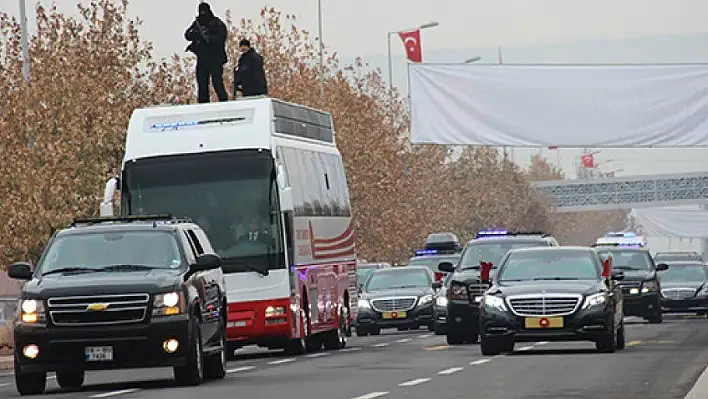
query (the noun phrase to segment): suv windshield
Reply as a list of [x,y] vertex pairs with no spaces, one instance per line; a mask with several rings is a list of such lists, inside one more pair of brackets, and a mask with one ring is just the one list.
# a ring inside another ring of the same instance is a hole
[[366,291],[377,291],[401,288],[407,288],[428,287],[433,283],[429,275],[425,270],[419,269],[415,269],[397,268],[399,269],[380,270],[374,273],[367,282],[365,288]]
[[601,256],[604,260],[607,254],[612,255],[612,268],[616,270],[650,270],[653,263],[652,259],[649,253],[644,251],[613,249],[606,249],[601,251]]
[[470,243],[464,251],[460,263],[461,270],[479,268],[481,262],[491,262],[496,269],[505,255],[511,250],[521,248],[548,246],[544,241],[534,240],[523,241],[519,240],[515,240],[488,242],[481,240]]
[[564,280],[597,280],[599,276],[599,267],[594,259],[593,254],[587,251],[566,251],[562,250],[546,251],[526,251],[512,252],[503,264],[499,273],[499,281]]
[[116,231],[108,232],[77,234],[69,234],[57,237],[50,245],[38,263],[37,269],[40,274],[67,268],[103,268],[111,266],[146,266],[152,268],[166,268],[177,269],[183,265],[182,258],[176,239],[170,232],[162,231]]
[[705,281],[708,277],[705,266],[699,262],[694,264],[670,264],[667,270],[659,272],[659,277],[662,282],[697,282],[697,283]]

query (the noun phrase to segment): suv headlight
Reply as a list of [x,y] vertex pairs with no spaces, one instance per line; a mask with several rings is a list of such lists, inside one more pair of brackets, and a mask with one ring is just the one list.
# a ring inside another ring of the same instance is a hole
[[642,292],[643,293],[656,292],[658,287],[657,288],[657,283],[654,281],[646,281],[642,283],[641,293]]
[[28,299],[20,300],[19,309],[19,316],[18,321],[22,323],[29,324],[42,324],[46,323],[46,313],[43,300]]
[[359,299],[358,302],[358,307],[361,308],[371,308],[371,306],[368,300],[364,299]]
[[590,295],[586,297],[584,303],[582,307],[582,309],[587,309],[592,307],[604,305],[607,301],[607,297],[605,293],[599,293],[591,295]]
[[418,301],[418,306],[419,306],[432,302],[433,298],[433,296],[431,295],[425,295],[421,297],[420,297]]
[[448,302],[448,300],[446,296],[440,296],[436,298],[436,305],[440,307],[446,307]]
[[170,293],[157,294],[154,298],[152,316],[169,316],[183,314],[185,311],[185,303],[184,294],[181,292],[168,292]]
[[507,308],[503,298],[491,295],[484,295],[481,302],[484,307],[490,309],[506,312]]
[[469,298],[467,289],[464,285],[452,283],[448,289],[447,296],[449,300],[468,300]]

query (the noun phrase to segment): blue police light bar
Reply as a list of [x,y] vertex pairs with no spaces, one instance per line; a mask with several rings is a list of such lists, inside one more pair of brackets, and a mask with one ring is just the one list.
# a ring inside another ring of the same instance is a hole
[[440,251],[439,250],[431,249],[425,249],[421,250],[416,250],[414,255],[419,256],[432,255],[440,253]]
[[637,248],[641,248],[644,246],[640,243],[618,243],[617,247],[624,247]]
[[609,232],[605,234],[605,237],[623,237],[627,238],[632,237],[637,237],[637,234],[633,232]]
[[477,232],[477,237],[488,236],[499,236],[508,235],[510,231],[506,230],[481,230]]

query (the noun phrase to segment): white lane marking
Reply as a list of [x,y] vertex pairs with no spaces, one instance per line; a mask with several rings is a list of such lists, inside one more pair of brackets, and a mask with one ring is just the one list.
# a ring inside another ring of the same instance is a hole
[[439,375],[449,375],[455,373],[464,369],[463,367],[455,367],[447,369],[438,372]]
[[225,372],[230,373],[234,373],[246,371],[255,369],[257,367],[253,366],[244,366],[242,367],[235,368],[233,369],[229,369]]
[[516,349],[518,351],[527,351],[533,349],[533,346],[526,346]]
[[371,392],[371,393],[355,397],[351,399],[372,399],[387,395],[390,392]]
[[542,342],[537,342],[536,345],[546,345],[550,343],[549,341],[540,341]]
[[125,394],[131,393],[141,390],[137,388],[132,388],[134,389],[127,389],[103,393],[90,396],[92,398],[103,398],[115,396]]
[[0,387],[10,386],[9,385],[11,384],[9,383],[0,383]]
[[408,381],[398,384],[398,386],[403,387],[408,387],[418,385],[427,382],[431,380],[431,378],[420,378]]
[[329,355],[332,353],[326,352],[319,352],[321,353],[316,353],[308,355],[305,356],[308,358],[315,358]]
[[350,352],[359,351],[363,348],[359,347],[351,347],[349,348],[341,349],[340,352]]
[[488,358],[484,359],[480,359],[469,363],[469,365],[480,365],[488,362],[492,360],[491,358]]
[[287,363],[292,362],[296,360],[295,358],[285,358],[287,359],[282,359],[274,361],[268,362],[268,364],[275,365]]
[[405,339],[400,339],[395,341],[395,342],[400,343],[404,343],[412,341],[412,338],[403,338]]
[[423,339],[428,338],[432,336],[432,334],[426,334],[418,336],[419,339]]
[[377,344],[371,346],[373,347],[386,347],[390,345],[390,343],[381,343]]

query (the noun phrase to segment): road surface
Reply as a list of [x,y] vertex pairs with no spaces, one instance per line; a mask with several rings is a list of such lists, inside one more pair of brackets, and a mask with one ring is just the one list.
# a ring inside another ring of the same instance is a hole
[[[403,333],[394,332],[379,336],[362,338],[352,337],[347,348],[336,352],[321,352],[298,357],[290,357],[277,353],[248,348],[239,353],[240,359],[229,363],[229,373],[224,380],[205,383],[198,387],[174,387],[170,369],[136,370],[88,373],[85,386],[79,392],[62,392],[51,375],[44,398],[78,399],[99,398],[134,399],[251,398],[318,399],[403,399],[418,398],[455,399],[459,398],[492,399],[609,399],[684,398],[708,364],[708,319],[691,316],[668,316],[663,324],[650,325],[640,321],[627,324],[627,349],[613,354],[598,354],[591,343],[547,343],[517,344],[514,353],[492,357],[481,356],[478,345],[447,347],[443,337],[431,335],[423,330]],[[12,375],[0,375],[0,398],[17,397]]]

